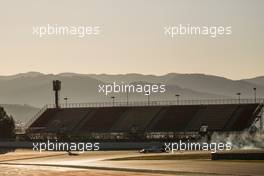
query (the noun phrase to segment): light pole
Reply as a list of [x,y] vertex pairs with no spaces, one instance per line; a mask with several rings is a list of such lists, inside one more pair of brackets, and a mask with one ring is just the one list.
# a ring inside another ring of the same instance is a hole
[[149,91],[147,96],[148,98],[148,107],[150,104],[150,92]]
[[68,98],[66,97],[64,98],[65,102],[67,108],[67,102],[68,104],[67,100],[68,102]]
[[177,100],[177,105],[179,105],[179,99],[180,95],[178,94],[175,95]]
[[238,102],[240,105],[240,99],[241,93],[239,92],[237,94],[238,98]]
[[127,98],[126,96],[127,100],[127,107],[129,104],[129,92],[127,90],[126,94]]
[[111,98],[113,102],[113,107],[115,104],[115,96],[111,96]]
[[253,88],[254,92],[254,98],[255,104],[257,100],[256,95],[256,91],[257,91],[256,87]]

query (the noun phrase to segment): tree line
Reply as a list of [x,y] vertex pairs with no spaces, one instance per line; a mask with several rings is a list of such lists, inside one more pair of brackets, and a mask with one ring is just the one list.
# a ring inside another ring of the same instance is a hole
[[15,122],[12,116],[11,115],[9,116],[6,112],[3,107],[0,107],[0,139],[10,139],[15,138]]

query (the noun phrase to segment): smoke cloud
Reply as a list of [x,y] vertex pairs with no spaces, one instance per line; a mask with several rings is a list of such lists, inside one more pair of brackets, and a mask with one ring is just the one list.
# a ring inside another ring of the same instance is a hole
[[214,132],[211,137],[211,142],[228,142],[232,143],[233,150],[234,149],[264,149],[264,132],[262,132],[258,131],[254,133],[250,133],[249,131],[242,131],[244,132],[240,132],[234,133],[236,132],[230,133],[222,133]]

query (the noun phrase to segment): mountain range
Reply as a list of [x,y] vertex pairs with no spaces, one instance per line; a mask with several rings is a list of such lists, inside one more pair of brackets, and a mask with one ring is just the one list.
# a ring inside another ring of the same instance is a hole
[[[226,78],[217,76],[201,74],[185,74],[171,73],[159,76],[157,75],[146,75],[133,73],[127,74],[110,75],[108,74],[78,74],[74,73],[48,74],[44,74],[36,72],[29,72],[8,76],[0,76],[0,104],[6,104],[27,105],[23,108],[32,108],[32,113],[46,104],[53,104],[54,100],[54,94],[52,88],[52,80],[58,79],[62,81],[62,89],[60,93],[61,102],[64,102],[63,98],[67,97],[69,103],[92,102],[108,102],[112,101],[110,97],[115,96],[115,101],[126,101],[126,94],[122,93],[118,94],[113,94],[106,96],[103,94],[98,92],[98,85],[116,82],[132,83],[141,82],[160,84],[166,84],[166,92],[162,94],[160,93],[150,95],[150,100],[176,100],[175,94],[179,94],[181,99],[212,99],[233,98],[237,98],[236,93],[241,92],[241,98],[254,98],[254,93],[253,88],[257,88],[257,97],[264,97],[264,76],[249,79],[233,80]],[[139,93],[129,93],[129,101],[146,101],[147,97],[144,95]],[[26,113],[13,111],[13,114],[16,114],[17,118],[25,120],[29,118]]]

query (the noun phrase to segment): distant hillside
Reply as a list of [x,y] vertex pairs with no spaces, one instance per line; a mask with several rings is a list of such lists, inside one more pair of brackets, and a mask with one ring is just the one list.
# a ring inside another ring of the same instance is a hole
[[[254,83],[248,82],[244,80],[233,80],[222,77],[200,74],[177,74],[174,76],[171,75],[170,74],[171,78],[167,80],[167,84],[177,85],[181,85],[181,87],[187,88],[198,91],[227,96],[230,97],[236,97],[236,92],[241,92],[243,98],[253,98],[254,93],[253,88],[255,87],[257,88],[257,92],[259,96],[264,97],[264,88],[262,85],[258,85]],[[263,79],[263,83],[264,85],[264,81]]]
[[249,79],[244,79],[244,81],[246,81],[250,83],[262,86],[264,86],[264,76],[260,76],[262,77],[258,77]]
[[[221,97],[236,97],[237,92],[242,92],[242,97],[247,98],[252,98],[254,94],[253,89],[255,87],[257,88],[257,92],[259,97],[264,97],[264,77],[260,77],[253,79],[237,80],[233,80],[222,77],[210,75],[200,74],[185,74],[171,73],[161,76],[150,75],[134,74],[112,75],[101,74],[101,75],[90,74],[89,76],[102,81],[109,82],[120,80],[126,82],[130,82],[134,80],[138,81],[139,80],[153,82],[158,82],[163,83],[169,85],[173,85],[178,86],[184,89],[192,90],[197,92],[201,92],[209,94],[217,95]],[[185,95],[190,99],[189,94]],[[184,91],[183,94],[184,96]]]
[[6,105],[0,104],[0,106],[4,108],[8,115],[12,115],[15,120],[18,120],[26,122],[28,120],[34,116],[39,110],[39,108],[37,108],[27,105],[16,105],[18,104],[10,105]]
[[50,104],[54,102],[54,94],[52,88],[52,80],[57,79],[62,80],[62,86],[61,97],[68,97],[70,102],[86,102],[95,101],[97,97],[99,102],[103,100],[106,101],[106,98],[102,96],[97,96],[93,95],[97,92],[98,83],[99,85],[101,82],[86,76],[79,76],[70,77],[66,76],[54,75],[49,74],[49,75],[28,76],[16,77],[9,79],[10,78],[1,79],[0,84],[0,103],[5,104],[29,104],[33,106],[40,107],[46,104]]
[[[68,103],[91,102],[100,102],[111,101],[111,95],[107,96],[98,92],[98,85],[100,84],[116,82],[125,82],[129,83],[141,81],[151,83],[162,83],[167,85],[167,91],[163,94],[153,94],[150,96],[151,100],[175,100],[175,94],[180,94],[180,99],[207,99],[236,97],[237,91],[242,93],[242,98],[253,98],[253,88],[257,87],[257,93],[259,97],[264,97],[264,80],[260,79],[234,80],[211,75],[197,74],[182,74],[172,73],[160,76],[153,75],[131,74],[110,75],[104,74],[99,75],[91,74],[62,73],[57,75],[49,74],[44,74],[36,72],[30,72],[7,76],[0,76],[0,104],[28,104],[37,107],[41,107],[46,104],[52,104],[54,101],[54,94],[52,90],[52,80],[57,79],[62,80],[61,102],[64,102],[63,98],[68,97]],[[141,94],[131,94],[128,96],[130,101],[148,100],[146,96]],[[126,101],[126,94],[114,94],[116,101]]]

